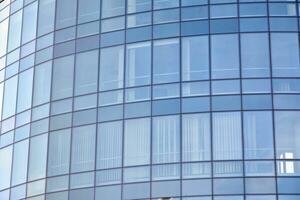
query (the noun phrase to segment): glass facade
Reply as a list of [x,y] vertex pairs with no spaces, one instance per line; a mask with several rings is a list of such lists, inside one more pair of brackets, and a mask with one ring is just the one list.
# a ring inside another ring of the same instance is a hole
[[300,64],[299,55],[300,1],[296,0],[3,0],[0,5],[0,200],[145,200],[165,198],[175,200],[300,200]]

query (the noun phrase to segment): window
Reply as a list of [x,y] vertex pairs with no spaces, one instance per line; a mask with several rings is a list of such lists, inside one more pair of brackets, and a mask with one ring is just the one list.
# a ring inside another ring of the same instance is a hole
[[153,130],[152,135],[153,133],[152,140],[153,138],[152,145],[152,159],[153,163],[163,163],[178,162],[180,157],[180,130],[179,117],[177,116],[165,116],[163,117],[157,117],[153,118]]
[[236,17],[237,15],[237,8],[236,4],[229,4],[227,5],[211,5],[210,8],[210,12],[211,18],[221,18],[232,17]]
[[9,30],[8,47],[7,47],[9,52],[10,51],[20,46],[21,37],[22,19],[22,11],[24,10],[21,10],[16,13],[10,16],[9,20],[10,22],[9,26]]
[[138,0],[140,1],[134,0],[128,0],[127,3],[127,12],[130,13],[141,12],[149,10],[151,10],[152,4],[151,0]]
[[17,185],[26,182],[27,171],[28,157],[28,153],[29,141],[27,140],[25,140],[14,145],[13,163],[12,176],[12,185]]
[[94,169],[95,157],[95,136],[96,126],[94,125],[90,125],[88,126],[83,126],[76,128],[73,129],[72,138],[72,152],[71,171],[74,172],[78,172],[92,170]]
[[38,28],[38,36],[40,36],[50,32],[53,31],[54,27],[54,23],[55,23],[54,19],[55,13],[55,0],[49,0],[45,1],[39,1],[39,5]]
[[45,63],[44,63],[35,67],[34,78],[33,98],[33,105],[37,105],[45,103],[49,101],[50,97],[51,81],[52,65],[52,61],[50,61]]
[[153,82],[156,83],[174,82],[179,81],[179,40],[177,39],[168,39],[166,40],[162,40],[154,41],[154,45],[153,49],[154,53],[153,58]]
[[18,77],[16,76],[8,80],[6,80],[5,84],[3,109],[2,118],[4,119],[11,116],[15,114],[16,106],[17,91],[17,87]]
[[29,161],[28,180],[29,181],[35,180],[37,179],[44,178],[46,174],[47,156],[47,134],[42,134],[44,135],[37,136],[30,139]]
[[210,115],[208,114],[193,114],[189,115],[183,115],[182,118],[182,154],[183,152],[182,159],[184,161],[197,161],[210,160],[210,136]]
[[88,2],[85,0],[79,0],[78,3],[78,23],[83,23],[91,21],[98,20],[100,16],[100,1],[98,0],[89,0]]
[[17,108],[17,112],[20,112],[25,110],[31,107],[32,93],[33,74],[33,70],[32,68],[24,72],[19,75],[18,90],[18,97]]
[[123,87],[123,81],[124,61],[124,47],[122,46],[116,46],[118,47],[113,47],[102,49],[101,50],[100,76],[100,91],[121,88]]
[[[7,19],[3,21],[0,24],[0,31],[2,36],[0,38],[0,57],[1,57],[6,54],[7,47],[8,31],[8,25],[9,20]],[[1,66],[0,68],[2,68]]]
[[63,130],[50,133],[49,141],[48,164],[48,176],[55,176],[60,174],[64,174],[69,172],[70,147],[71,137],[71,133],[70,129],[65,129],[67,130]]
[[55,100],[72,96],[73,92],[73,87],[74,61],[74,57],[73,55],[65,57],[54,60],[53,71],[52,93],[52,100]]
[[102,3],[102,18],[110,17],[119,15],[123,15],[125,12],[125,1],[123,0],[103,0]]
[[214,160],[227,160],[242,159],[242,153],[241,122],[241,117],[239,112],[227,112],[221,113],[213,113],[213,154]]
[[124,164],[125,166],[136,165],[140,165],[149,164],[150,162],[150,121],[149,117],[144,119],[140,119],[130,120],[125,121],[124,150]]
[[299,47],[298,34],[294,33],[273,33],[271,36],[271,43],[272,57],[273,71],[273,75],[277,77],[284,76],[282,77],[291,76],[295,76],[299,77],[300,75],[299,54]]
[[56,19],[56,29],[60,29],[66,27],[71,26],[76,24],[76,13],[77,1],[75,0],[57,0]]
[[0,178],[1,176],[0,183],[0,190],[2,190],[8,188],[10,185],[11,168],[12,162],[12,146],[9,146],[9,147],[1,149],[0,152],[0,158],[1,162],[0,169]]
[[206,36],[200,36],[196,37],[192,37],[182,38],[182,80],[185,81],[200,80],[209,78],[209,58],[208,37]]
[[127,45],[126,56],[126,86],[130,87],[135,86],[143,85],[147,85],[151,83],[151,42],[141,42],[143,43],[138,43]]
[[122,159],[122,122],[118,121],[114,122],[106,123],[104,123],[99,124],[98,127],[97,148],[97,169],[103,169],[108,168],[121,167]]
[[211,56],[212,62],[211,60],[212,70],[212,78],[234,78],[239,76],[239,55],[238,40],[238,36],[235,34],[228,34],[224,35],[215,35],[211,36]]
[[154,9],[157,9],[170,8],[179,6],[179,0],[154,0]]
[[37,18],[37,16],[38,2],[36,2],[24,8],[23,18],[22,35],[22,44],[23,44],[32,40],[36,37]]
[[254,33],[250,34],[241,34],[241,49],[242,69],[242,73],[244,77],[264,77],[269,76],[269,70],[270,72],[269,65],[269,49],[268,34],[262,33]]
[[96,92],[98,83],[97,84],[98,78],[98,59],[99,61],[98,54],[98,50],[94,50],[96,51],[91,51],[77,54],[76,57],[76,62],[75,87],[75,95],[80,95],[88,93]]
[[244,112],[243,118],[244,124],[243,128],[244,128],[244,154],[245,159],[273,159],[273,143],[272,112]]
[[296,159],[300,158],[300,136],[299,138],[300,131],[299,127],[300,119],[300,112],[294,111],[281,111],[283,112],[277,111],[279,112],[275,112],[275,126],[276,148],[276,157],[279,159]]

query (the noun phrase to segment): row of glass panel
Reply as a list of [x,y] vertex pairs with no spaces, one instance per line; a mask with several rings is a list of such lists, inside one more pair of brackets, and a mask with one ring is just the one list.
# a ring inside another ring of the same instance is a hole
[[[282,77],[286,77],[290,76],[295,77],[300,76],[298,38],[298,34],[290,33],[275,33],[271,35],[271,50],[272,54],[269,53],[268,35],[264,33],[241,34],[241,51],[239,51],[239,39],[238,34],[216,35],[211,36],[211,43],[209,52],[209,36],[200,36],[183,38],[181,48],[182,55],[181,60],[182,73],[180,79],[180,41],[178,38],[162,40],[157,40],[153,42],[153,61],[151,61],[152,55],[151,42],[144,42],[127,45],[126,50],[126,62],[124,63],[124,46],[118,46],[101,49],[99,90],[102,91],[116,89],[124,87],[124,65],[126,66],[125,74],[125,85],[128,87],[147,85],[153,83],[157,84],[182,81],[206,80],[210,77],[209,67],[211,64],[211,79],[238,78],[240,75],[240,61],[242,65],[242,77],[265,77],[270,76],[270,61],[269,57],[271,56],[273,76]],[[3,118],[6,118],[31,107],[31,102],[33,98],[33,105],[37,105],[48,102],[50,97],[50,89],[52,84],[52,101],[73,96],[73,85],[75,84],[75,95],[81,95],[96,92],[98,85],[98,70],[99,54],[97,50],[77,54],[75,60],[73,55],[60,58],[54,60],[52,69],[52,62],[49,61],[35,67],[35,75],[33,81],[33,69],[28,70],[7,80],[4,89],[4,103]],[[18,110],[13,102],[16,102],[18,87]],[[153,65],[153,76],[151,79],[151,67]],[[74,73],[74,65],[76,59],[75,74]],[[53,75],[51,85],[51,72]],[[32,98],[29,94],[34,93]],[[241,59],[238,57],[241,52]],[[2,83],[1,87],[3,91]]]
[[[1,178],[0,190],[9,187],[11,175],[13,186],[26,181],[28,164],[28,181],[36,180],[46,176],[46,168],[48,176],[55,176],[65,174],[70,172],[75,173],[97,169],[104,169],[142,165],[196,161],[223,160],[260,159],[274,159],[274,152],[276,152],[276,158],[288,160],[277,163],[282,174],[293,175],[299,174],[299,164],[290,159],[300,159],[299,124],[300,115],[298,111],[282,112],[277,111],[275,115],[275,138],[276,150],[274,151],[274,140],[272,117],[272,112],[243,112],[243,127],[240,112],[213,113],[211,126],[210,114],[199,114],[183,115],[180,129],[180,117],[176,115],[157,117],[152,118],[152,124],[150,118],[142,118],[123,121],[119,121],[98,124],[96,131],[96,125],[85,125],[71,129],[64,129],[52,132],[40,135],[30,138],[30,146],[27,139],[4,148],[0,149],[0,159],[7,161],[2,163],[0,172]],[[228,176],[236,176],[237,169],[242,170],[242,165],[237,163],[224,163],[219,166],[214,166],[216,170],[226,174],[228,171]],[[162,165],[159,169],[160,174],[176,172],[176,165],[171,165],[170,170]],[[267,172],[274,171],[274,167],[266,168]],[[208,168],[202,167],[200,171]],[[110,173],[103,171],[105,175]]]
[[[0,49],[0,57],[4,55],[7,48],[8,52],[14,49],[20,45],[21,39],[23,44],[27,43],[35,38],[37,33],[40,36],[53,31],[55,22],[54,20],[55,14],[55,0],[49,1],[41,1],[39,6],[37,1],[27,6],[10,16],[9,20],[7,19],[0,23],[0,28],[5,34],[1,41],[2,46]],[[62,0],[57,2],[56,24],[56,28],[59,29],[75,25],[76,23],[76,0]],[[97,20],[99,19],[99,13],[100,1],[96,0],[90,0],[90,4],[80,0],[79,4],[78,17],[79,23]],[[296,4],[278,3],[271,3],[269,7],[270,16],[297,16]],[[230,5],[218,5],[210,6],[210,14],[212,18],[233,17],[237,16],[237,9],[235,4]],[[174,21],[178,21],[179,15],[179,9],[171,10],[155,11],[153,17],[154,23],[158,23]],[[192,7],[183,9],[181,12],[183,19],[188,18],[196,19],[207,18],[208,12],[206,7]],[[263,12],[267,13],[266,4],[241,4],[240,13],[244,17],[243,10],[245,10],[247,16],[261,16]],[[141,16],[135,16],[133,15],[128,17],[128,26],[134,26],[139,24],[144,25],[151,23],[151,13],[146,13]],[[107,12],[119,12],[120,6],[126,2],[122,0],[111,1],[103,1],[103,15]],[[124,18],[115,18],[110,20],[102,22],[103,30],[110,31],[120,26],[124,26]],[[154,5],[156,1],[164,4],[173,3],[177,1],[155,0]],[[9,40],[8,45],[6,45],[7,33],[9,33]],[[22,1],[18,0],[14,2],[19,4],[20,8]],[[142,6],[146,2],[138,2],[132,1],[132,3],[141,3]],[[259,14],[251,14],[252,9]],[[7,13],[3,18],[3,19],[9,15]],[[184,17],[186,12],[188,16]]]
[[[214,179],[213,181],[209,179],[197,180],[169,181],[146,183],[115,185],[102,187],[71,190],[69,193],[71,200],[80,200],[82,199],[93,200],[96,194],[96,199],[101,198],[107,198],[115,200],[124,199],[145,199],[150,197],[157,198],[168,196],[169,197],[190,196],[182,199],[197,200],[208,200],[212,198],[210,195],[214,194],[214,200],[244,200],[243,192],[247,194],[247,200],[275,200],[276,198],[275,194],[278,188],[279,194],[295,194],[293,195],[279,195],[279,200],[297,200],[299,196],[297,189],[297,184],[299,184],[299,178],[277,178],[277,186],[274,178],[248,178],[244,180],[241,178],[233,178],[229,179]],[[45,180],[42,180],[34,182],[28,183],[26,191],[26,185],[21,185],[11,189],[11,200],[39,195],[45,193]],[[61,186],[64,190],[68,188],[67,178],[60,186],[56,185],[57,191],[47,194],[46,199],[49,200],[68,200],[68,191],[59,192]],[[9,199],[9,190],[0,192],[0,197],[5,197],[5,199]],[[43,195],[31,198],[26,198],[29,200],[42,200],[46,197]],[[48,179],[47,184],[47,189],[54,186]],[[263,182],[265,187],[258,187]],[[86,185],[86,187],[90,187],[90,185]],[[201,194],[203,196],[196,197]],[[172,198],[177,200],[180,198]],[[27,190],[27,196],[25,194]]]

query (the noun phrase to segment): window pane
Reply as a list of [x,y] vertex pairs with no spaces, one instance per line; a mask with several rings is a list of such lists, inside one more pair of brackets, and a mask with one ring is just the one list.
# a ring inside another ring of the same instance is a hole
[[77,54],[76,59],[76,74],[75,81],[76,79],[75,86],[75,95],[79,95],[89,93],[96,92],[98,83],[97,84],[98,74],[98,50],[94,50],[96,51],[91,51],[83,53]]
[[273,159],[273,143],[272,112],[244,112],[244,127],[243,125],[244,131],[244,147],[245,159]]
[[211,36],[211,41],[212,71],[212,78],[231,78],[238,77],[239,75],[239,55],[238,40],[238,36],[234,34],[227,34],[225,35],[215,35]]
[[28,150],[29,144],[28,140],[25,140],[14,145],[14,151],[12,175],[12,185],[17,185],[26,182],[27,171],[28,155]]
[[29,164],[28,179],[29,181],[39,179],[45,177],[46,173],[47,152],[47,151],[47,134],[43,134],[45,135],[38,136],[30,139],[30,147]]
[[271,47],[272,53],[273,75],[276,76],[295,76],[299,77],[300,75],[299,54],[299,47],[298,34],[294,33],[275,33],[271,35]]
[[138,0],[140,1],[134,0],[128,0],[127,3],[127,11],[128,13],[141,12],[149,10],[151,10],[152,4],[151,0]]
[[178,162],[180,157],[180,130],[179,117],[177,116],[166,116],[162,117],[157,117],[153,118],[153,135],[152,139],[153,139],[152,143],[153,158],[152,156],[153,163],[161,163]]
[[124,154],[124,164],[125,166],[136,165],[140,165],[149,164],[150,160],[150,121],[149,117],[144,119],[128,120],[125,123]]
[[56,29],[59,29],[70,26],[75,25],[76,21],[76,13],[77,1],[75,0],[57,0],[56,19]]
[[21,36],[22,18],[22,10],[19,11],[11,16],[9,20],[10,21],[9,28],[9,32],[8,47],[8,51],[10,51],[20,46]]
[[100,86],[99,86],[101,91],[105,90],[109,90],[123,87],[123,81],[124,61],[124,47],[122,46],[116,46],[118,47],[112,47],[103,49],[101,50],[100,77]]
[[102,18],[114,16],[119,15],[121,15],[125,13],[125,1],[123,0],[103,0],[102,3]]
[[118,121],[116,122],[106,123],[102,123],[98,125],[97,150],[97,169],[102,169],[109,168],[120,167],[122,162],[122,122]]
[[126,56],[126,86],[130,87],[134,86],[145,85],[150,84],[151,80],[151,43],[149,42],[145,42],[141,43],[138,43],[127,45]]
[[49,101],[50,97],[51,82],[52,62],[47,62],[35,67],[34,78],[33,105],[38,105]]
[[213,116],[213,152],[214,160],[225,160],[242,159],[242,149],[241,126],[241,117],[239,112],[225,112],[223,113],[214,113]]
[[78,128],[74,128],[73,130],[72,137],[72,153],[71,170],[72,172],[76,172],[92,170],[94,169],[95,151],[95,136],[96,126],[94,125],[91,125],[87,126],[83,126]]
[[89,1],[83,0],[79,0],[78,3],[78,23],[82,23],[90,21],[98,20],[100,16],[100,2],[102,1],[96,0],[87,0]]
[[52,93],[52,99],[54,100],[68,97],[72,96],[73,92],[73,81],[74,57],[73,55],[54,60],[53,71]]
[[24,8],[23,18],[22,35],[22,44],[23,44],[35,38],[36,36],[37,17],[37,13],[38,3],[36,0],[36,2]]
[[7,47],[8,31],[8,25],[9,20],[8,19],[3,21],[0,24],[0,31],[2,36],[0,38],[0,57],[1,57],[6,54]]
[[30,69],[24,72],[19,75],[18,90],[18,97],[17,108],[17,112],[20,112],[25,110],[31,107],[32,93],[33,74],[33,69]]
[[38,35],[40,36],[50,32],[53,31],[54,27],[55,4],[56,1],[54,0],[46,0],[42,1],[39,1],[39,6],[38,29]]
[[182,158],[183,161],[197,161],[210,160],[210,115],[208,114],[193,114],[191,115],[184,115],[182,118],[182,149],[183,153]]
[[287,112],[281,112],[277,111],[279,112],[275,112],[275,125],[276,147],[276,152],[277,156],[275,156],[279,159],[299,159],[300,157],[300,136],[299,138],[300,132],[299,126],[300,120],[300,112],[295,111]]
[[168,39],[166,40],[162,40],[154,41],[154,45],[153,49],[154,53],[153,58],[153,82],[156,83],[174,82],[179,81],[179,40],[177,39]]
[[5,82],[4,98],[3,109],[3,114],[2,112],[3,119],[4,119],[11,116],[15,114],[17,93],[17,87],[18,77],[16,76],[10,79]]
[[58,131],[50,133],[49,142],[48,164],[48,176],[52,176],[62,174],[69,173],[70,145],[71,137],[71,133],[70,128],[66,130]]
[[244,77],[264,77],[269,75],[269,49],[268,34],[262,33],[258,33],[256,34],[242,34],[241,37],[241,46],[242,72]]
[[0,169],[0,178],[1,176],[0,183],[0,190],[2,190],[9,187],[10,185],[11,168],[12,162],[12,146],[6,148],[4,148],[0,150],[0,158],[1,162]]
[[182,40],[182,80],[185,81],[208,79],[209,75],[209,70],[208,68],[209,64],[209,60],[208,37],[206,36],[200,36],[196,37],[192,37],[184,38]]

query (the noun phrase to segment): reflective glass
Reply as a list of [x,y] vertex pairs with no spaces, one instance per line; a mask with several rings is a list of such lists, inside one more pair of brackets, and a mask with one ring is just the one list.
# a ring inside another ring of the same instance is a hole
[[78,23],[82,23],[90,21],[98,20],[100,16],[100,2],[102,1],[96,0],[88,0],[90,1],[83,0],[79,0],[78,3]]
[[52,86],[52,100],[55,100],[72,96],[73,92],[73,87],[74,61],[74,57],[73,55],[65,57],[54,60],[53,69],[53,76],[52,81],[53,79]]
[[63,130],[50,133],[49,140],[48,158],[47,175],[49,176],[53,176],[61,174],[64,174],[69,172],[70,152],[70,143],[71,133],[70,129],[65,129],[67,130]]
[[98,59],[99,61],[98,54],[98,50],[94,50],[96,51],[91,51],[78,54],[77,54],[76,58],[76,62],[75,71],[76,69],[75,76],[75,95],[80,95],[88,93],[96,92],[97,90],[98,80]]
[[97,169],[103,169],[107,168],[120,167],[122,162],[122,122],[117,121],[117,122],[102,123],[98,125],[97,150]]
[[238,36],[235,34],[227,34],[225,35],[215,35],[211,36],[211,57],[212,61],[211,65],[212,69],[212,78],[234,78],[239,76],[239,55]]
[[117,47],[112,47],[103,49],[101,50],[100,69],[100,91],[121,88],[123,87],[123,83],[124,63],[124,47],[122,46],[115,46]]
[[20,46],[21,38],[22,19],[22,12],[24,10],[21,10],[11,16],[9,21],[9,30],[8,35],[9,33],[8,43],[8,47],[7,45],[8,51],[10,51]]
[[242,142],[241,131],[242,133],[241,126],[241,116],[239,112],[226,112],[222,113],[213,113],[213,154],[214,160],[225,160],[242,159]]
[[16,76],[6,81],[4,92],[3,109],[2,118],[4,119],[11,116],[15,114],[16,108],[17,89],[17,87],[18,77]]
[[33,105],[38,105],[49,101],[50,97],[51,81],[51,74],[52,62],[50,61],[45,63],[44,63],[35,67],[34,76],[33,98]]
[[102,18],[115,16],[124,14],[125,12],[125,1],[123,0],[103,0],[102,3]]
[[150,118],[146,118],[144,119],[129,120],[125,121],[124,145],[124,166],[149,164],[150,162]]
[[182,51],[181,49],[182,55],[182,80],[185,81],[199,80],[204,79],[208,79],[209,75],[209,56],[208,37],[206,36],[199,36],[195,37],[191,37],[183,38],[182,41]]
[[273,158],[274,151],[273,148],[273,135],[272,116],[272,112],[243,112],[243,118],[244,126],[243,124],[244,134],[244,154],[245,159],[269,159]]
[[88,126],[84,126],[76,128],[73,129],[72,136],[72,140],[71,167],[71,171],[73,172],[77,172],[93,170],[94,169],[95,157],[95,149],[96,141],[95,143],[96,133],[96,126],[94,125],[90,125]]
[[288,76],[295,77],[293,76],[299,77],[300,75],[299,54],[299,43],[298,34],[292,33],[273,33],[271,36],[271,44],[272,56],[273,72],[273,76],[280,77],[284,76],[282,77]]
[[23,17],[22,36],[22,44],[23,44],[35,38],[36,36],[37,19],[37,15],[38,3],[36,0],[36,2],[24,8]]
[[208,114],[193,114],[189,115],[184,115],[182,118],[182,160],[185,161],[197,161],[210,160],[211,155],[210,150],[211,149],[210,144],[210,137],[211,139],[210,130],[210,115]]
[[297,111],[279,111],[275,112],[275,127],[276,149],[276,157],[279,159],[295,159],[300,158],[300,145],[299,128],[298,128],[300,121],[300,113]]
[[6,148],[4,148],[0,150],[0,160],[2,161],[0,167],[0,178],[1,176],[0,183],[0,190],[2,190],[8,188],[10,185],[11,168],[12,164],[12,146]]
[[30,69],[24,72],[19,75],[18,90],[18,97],[17,108],[17,112],[20,112],[25,110],[31,107],[31,105],[32,95],[28,95],[32,93],[33,74],[33,69]]
[[29,181],[38,179],[46,177],[47,154],[47,143],[48,135],[46,134],[42,134],[44,135],[37,136],[30,139],[29,161],[28,178]]
[[77,1],[75,0],[57,0],[56,3],[56,29],[59,29],[70,26],[75,25],[76,21],[76,17]]
[[54,27],[54,23],[55,23],[54,19],[55,11],[55,0],[42,0],[44,1],[39,1],[38,21],[38,35],[40,36],[50,32],[53,31]]
[[[25,140],[14,145],[13,161],[12,176],[12,185],[17,185],[26,182],[27,172],[28,157],[29,141],[27,140]],[[19,167],[22,166],[21,168]]]
[[149,42],[145,42],[141,43],[138,43],[127,45],[126,50],[126,86],[130,87],[133,86],[145,85],[150,84],[151,80],[151,43]]
[[152,141],[153,139],[152,148],[152,162],[155,163],[163,163],[178,162],[180,157],[180,140],[179,133],[180,135],[179,124],[179,117],[177,116],[166,116],[162,117],[157,117],[153,118],[152,133]]
[[155,83],[159,83],[174,82],[179,80],[179,40],[177,39],[168,39],[166,40],[160,40],[154,41],[153,54],[153,82]]

